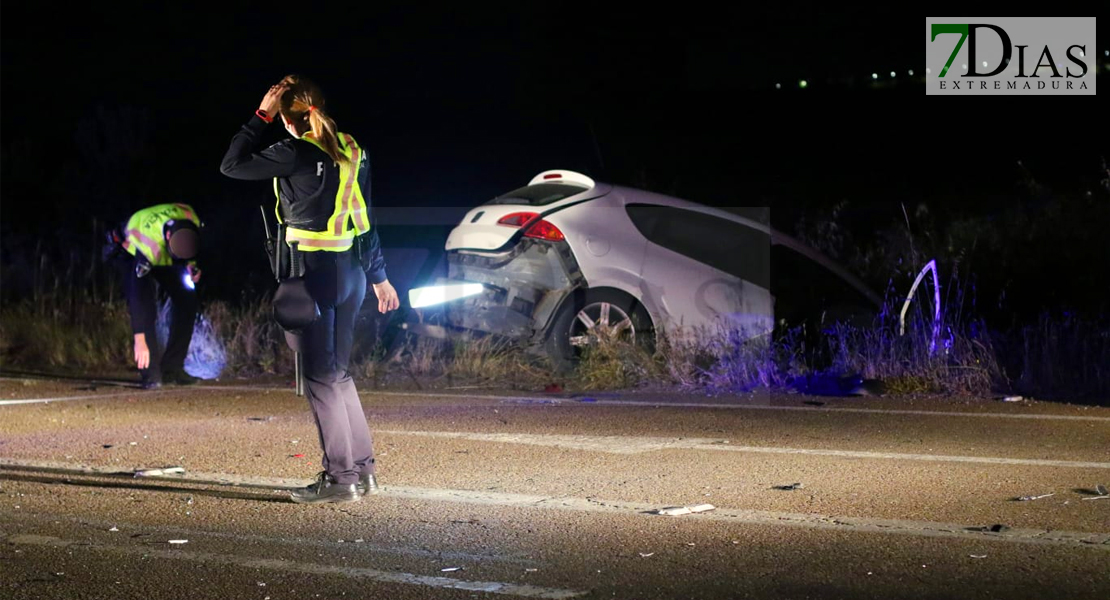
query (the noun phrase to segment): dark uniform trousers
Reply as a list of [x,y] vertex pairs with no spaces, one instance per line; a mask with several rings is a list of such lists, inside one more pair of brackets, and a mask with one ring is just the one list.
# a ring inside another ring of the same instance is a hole
[[[152,267],[147,275],[141,278],[137,276],[135,267],[138,259],[129,258],[117,262],[123,272],[124,291],[132,318],[134,333],[143,333],[150,353],[150,367],[140,370],[143,381],[161,382],[163,373],[182,372],[193,333],[198,306],[196,292],[185,284],[186,269],[181,266]],[[168,340],[164,352],[160,346],[155,325],[158,312],[158,307],[155,283],[169,296],[171,309]]]
[[303,354],[307,396],[316,421],[323,453],[322,467],[339,484],[356,483],[361,473],[374,474],[372,437],[354,382],[348,370],[353,342],[355,322],[366,294],[366,276],[353,251],[342,252],[315,251],[303,253],[306,287],[320,309],[320,317],[300,334],[299,346]]

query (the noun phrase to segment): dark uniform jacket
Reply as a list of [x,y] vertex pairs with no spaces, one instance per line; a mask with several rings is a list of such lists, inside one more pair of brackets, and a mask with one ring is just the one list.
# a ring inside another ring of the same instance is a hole
[[[283,221],[289,226],[310,231],[324,231],[335,206],[335,199],[339,190],[340,173],[338,167],[327,154],[311,142],[290,138],[274,144],[258,153],[253,152],[268,124],[255,114],[232,139],[229,149],[221,164],[221,172],[229,177],[246,180],[262,180],[277,177]],[[374,285],[386,280],[386,267],[375,224],[371,223],[369,244],[370,262],[367,271],[368,278]],[[370,210],[370,167],[364,151],[358,170],[358,183],[368,210]]]

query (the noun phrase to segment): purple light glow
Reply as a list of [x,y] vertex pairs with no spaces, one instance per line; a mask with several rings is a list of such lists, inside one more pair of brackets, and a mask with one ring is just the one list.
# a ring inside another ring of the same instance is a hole
[[905,331],[905,315],[915,292],[927,272],[931,272],[933,277],[934,299],[934,317],[933,330],[930,345],[930,354],[935,353],[937,340],[940,332],[940,320],[941,310],[939,286],[939,282],[936,269],[935,259],[928,262],[918,275],[905,300],[900,316],[900,327],[899,336],[904,335]]

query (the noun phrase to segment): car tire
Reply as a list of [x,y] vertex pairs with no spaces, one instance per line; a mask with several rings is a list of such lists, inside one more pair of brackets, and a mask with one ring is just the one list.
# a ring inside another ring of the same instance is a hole
[[655,332],[649,315],[642,305],[630,295],[614,289],[580,290],[565,300],[552,320],[546,337],[545,350],[558,370],[572,369],[580,358],[581,352],[579,343],[572,341],[576,330],[586,329],[586,324],[578,315],[585,313],[586,319],[596,323],[602,321],[598,317],[608,311],[609,317],[608,326],[622,325],[626,317],[629,323],[624,330],[632,332],[634,341],[650,352],[654,350]]

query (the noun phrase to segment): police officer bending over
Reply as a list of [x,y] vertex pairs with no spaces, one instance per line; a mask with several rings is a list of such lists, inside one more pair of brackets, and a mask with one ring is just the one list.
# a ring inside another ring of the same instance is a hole
[[[221,172],[232,178],[250,180],[273,179],[278,201],[278,220],[285,225],[286,243],[302,253],[304,268],[303,282],[320,315],[298,332],[305,363],[306,395],[315,418],[323,452],[322,467],[314,485],[292,492],[292,501],[300,503],[348,502],[377,491],[371,434],[349,368],[355,321],[366,294],[366,282],[369,277],[382,314],[399,307],[398,295],[387,279],[376,229],[372,229],[369,217],[369,163],[365,151],[350,134],[339,131],[326,111],[320,88],[305,78],[290,74],[267,92],[254,116],[234,136],[221,165]],[[255,153],[265,127],[279,115],[291,137]]]
[[[109,255],[122,272],[123,288],[128,304],[134,338],[134,357],[140,371],[143,389],[156,389],[163,383],[192,384],[198,380],[184,372],[184,363],[192,336],[197,310],[195,285],[202,274],[195,261],[199,248],[199,233],[201,222],[191,206],[184,204],[161,204],[135,212],[119,231],[111,232]],[[158,309],[155,283],[170,297],[171,317],[168,340],[164,353],[160,348],[155,327]]]

